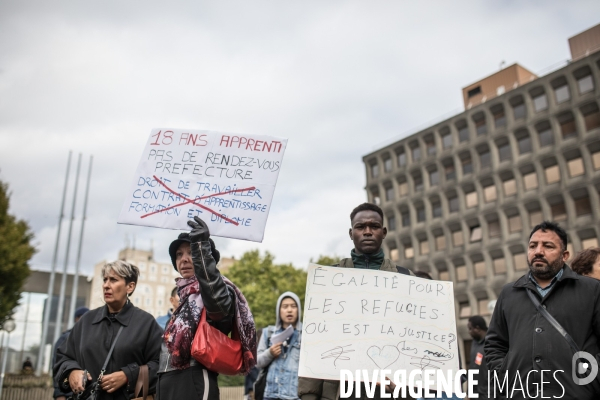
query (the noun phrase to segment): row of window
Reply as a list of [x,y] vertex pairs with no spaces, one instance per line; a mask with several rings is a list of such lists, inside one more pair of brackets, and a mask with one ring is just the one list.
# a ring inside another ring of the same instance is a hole
[[[486,297],[476,299],[476,309],[473,309],[468,301],[460,302],[458,312],[460,318],[467,318],[473,315],[489,315],[490,313],[488,306],[489,299]],[[492,256],[492,270],[495,275],[505,274],[507,270],[506,260],[500,250]],[[513,267],[516,272],[521,272],[525,273],[528,269],[527,261],[525,252],[517,252],[510,255]],[[483,278],[489,275],[488,269],[480,254],[479,257],[472,261],[473,273],[474,278]],[[454,265],[456,282],[464,282],[468,280],[468,275],[467,266],[463,264]],[[581,248],[585,249],[593,247],[599,247],[599,243],[598,238],[592,237],[581,241]],[[448,270],[439,271],[439,280],[451,280]],[[572,258],[574,256],[572,247],[569,243],[568,248]]]
[[458,307],[459,313],[459,318],[464,319],[468,318],[473,315],[487,316],[491,314],[488,307],[489,301],[487,297],[482,299],[478,299],[475,310],[472,308],[469,302],[460,302]]
[[[494,141],[497,162],[512,160],[514,156],[518,156],[534,152],[533,139],[536,139],[538,148],[554,145],[556,139],[550,121],[544,120],[535,125],[535,135],[532,140],[532,136],[527,129],[523,128],[515,131],[514,136],[516,148],[514,154],[508,137],[499,138]],[[574,116],[569,110],[558,123],[561,136],[564,140],[577,137],[577,131]],[[479,156],[481,168],[492,167],[492,158],[491,149],[487,143],[481,145],[476,149]],[[600,111],[596,103],[592,103],[594,112],[588,115],[584,121],[586,130],[589,131],[600,127]],[[387,173],[392,171],[392,158],[386,156],[383,161],[384,171]],[[467,149],[459,155],[463,164],[470,164],[471,154]],[[375,163],[370,165],[370,169],[371,177],[376,178],[379,176],[379,164]],[[406,155],[402,150],[397,156],[399,166],[406,166]]]
[[[166,264],[159,267],[159,265],[152,263],[148,266],[148,270],[149,274],[156,274],[159,269],[160,269],[162,274],[167,274],[176,276],[180,276],[179,275],[171,266],[167,265]],[[141,273],[146,271],[146,263],[144,262],[138,262],[137,265]],[[136,264],[134,261],[133,264]]]
[[142,273],[140,273],[139,280],[141,282],[147,281],[152,282],[156,282],[160,281],[160,283],[174,283],[174,281],[172,277],[166,276],[161,276],[160,279],[155,275],[150,275],[146,276],[146,274]]
[[[585,163],[579,150],[572,150],[563,155],[566,163],[566,171],[570,179],[585,175],[586,171]],[[397,177],[397,190],[391,182],[383,182],[384,198],[386,202],[393,202],[396,198],[396,191],[399,198],[405,198],[409,193],[409,184],[406,176]],[[542,173],[545,184],[550,185],[561,181],[561,170],[556,157],[551,157],[541,161]],[[529,164],[519,167],[522,184],[522,192],[539,188],[539,175],[534,165]],[[499,176],[504,197],[509,197],[517,194],[517,181],[512,171],[501,171]],[[480,182],[483,194],[483,203],[495,202],[498,197],[498,189],[493,177],[485,177]],[[480,202],[477,190],[473,184],[463,184],[466,208],[476,207]],[[411,175],[413,193],[424,191],[424,183],[421,173],[417,171]],[[440,185],[440,175],[438,169],[434,168],[427,171],[430,187]],[[459,204],[457,196],[448,193],[449,212],[455,212],[459,210]],[[591,154],[591,163],[594,171],[600,170],[600,151]],[[444,171],[446,182],[456,179],[456,173],[452,165],[448,165]],[[379,189],[371,189],[372,201],[376,204],[381,205]],[[469,163],[463,163],[463,175],[472,170],[472,163],[469,159]],[[433,211],[433,217],[441,217],[441,204],[438,215]],[[432,204],[437,202],[432,199]]]
[[147,307],[151,307],[152,305],[153,300],[155,300],[156,306],[160,309],[162,309],[166,302],[162,299],[154,299],[150,297],[146,297],[142,300],[141,296],[136,296],[133,298],[133,302],[136,306],[141,307],[147,311]]
[[[494,213],[485,216],[484,222],[475,217],[467,221],[468,231],[463,231],[462,225],[457,222],[450,222],[447,226],[447,235],[440,226],[431,230],[431,242],[425,232],[416,232],[416,250],[410,237],[400,237],[404,259],[411,259],[418,255],[427,255],[433,252],[447,251],[452,248],[462,247],[467,243],[477,243],[483,241],[485,237],[489,241],[502,238],[503,232],[509,235],[529,230],[544,220],[541,203],[535,201],[525,205],[527,215],[523,216],[515,206],[504,210],[505,230],[502,230],[500,216]],[[550,214],[547,219],[559,222],[567,220],[567,208],[562,195],[555,195],[546,200]],[[576,192],[575,194],[583,197],[572,197],[574,212],[576,217],[592,216],[593,212],[589,196],[584,192]],[[399,259],[400,253],[395,241],[387,243],[392,259]],[[395,216],[387,216],[388,228],[392,231],[396,229]],[[401,213],[403,226],[410,226],[410,214]],[[581,236],[582,240],[587,239],[592,232],[584,231]]]
[[[483,254],[475,254],[470,257],[472,268],[472,277],[476,279],[490,276],[490,270],[488,270],[485,259]],[[495,275],[499,275],[506,274],[507,270],[505,255],[502,250],[498,249],[493,251],[489,254],[491,261],[491,272]],[[510,254],[513,271],[527,271],[528,267],[525,249],[519,248]],[[460,258],[453,261],[454,273],[455,282],[466,282],[469,276],[468,269],[464,259]],[[438,276],[438,280],[452,281],[451,276],[447,265],[443,264],[437,264]],[[581,249],[586,249],[599,246],[598,238],[594,236],[586,236],[586,239],[581,239]],[[570,254],[570,258],[567,262],[575,256],[572,244],[570,242],[566,247]]]
[[[579,108],[587,131],[600,127],[600,113],[597,105],[594,101]],[[574,72],[579,93],[583,95],[596,89],[590,68],[586,66]],[[554,93],[556,105],[571,100],[570,89],[566,78],[562,76],[554,79],[549,83]],[[575,118],[572,112],[568,111],[557,115],[558,121],[563,138],[568,138],[577,135]],[[544,86],[537,86],[529,90],[533,108],[537,112],[545,111],[548,107],[548,97]],[[513,119],[518,120],[525,119],[526,114],[525,98],[520,94],[508,100],[512,109]],[[506,125],[504,105],[496,104],[490,108],[494,128],[500,128]],[[485,112],[481,111],[472,115],[474,130],[477,136],[486,134],[488,130]],[[470,140],[469,122],[465,119],[461,119],[454,124],[459,144]],[[450,126],[445,126],[439,129],[439,139],[442,149],[452,148],[454,140]],[[418,138],[408,143],[408,151],[412,162],[420,161],[423,157],[423,150]],[[425,155],[430,156],[437,154],[436,137],[433,132],[423,135]],[[395,151],[397,167],[402,168],[408,164],[407,149],[403,146],[399,146]],[[383,162],[384,172],[390,172],[393,167],[392,157],[384,156]],[[379,175],[379,164],[372,160],[370,164],[371,176],[376,179]],[[541,126],[539,131],[544,133],[543,137],[548,137],[551,132],[548,125],[548,130]],[[542,141],[551,140],[543,138]]]
[[174,286],[168,285],[150,285],[142,283],[137,284],[135,294],[140,294],[144,296],[149,297],[166,298],[170,296],[170,293]]

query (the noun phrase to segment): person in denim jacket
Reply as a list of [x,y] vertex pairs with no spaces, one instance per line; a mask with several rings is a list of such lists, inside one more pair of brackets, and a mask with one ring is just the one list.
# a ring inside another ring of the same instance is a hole
[[[298,399],[298,372],[302,329],[301,316],[301,303],[297,295],[291,292],[285,292],[278,298],[276,309],[276,325],[264,328],[257,352],[258,356],[258,368],[268,368],[267,381],[264,394],[264,400],[273,399],[293,400]],[[285,330],[290,325],[294,327],[294,333],[282,343],[272,343],[271,337]]]

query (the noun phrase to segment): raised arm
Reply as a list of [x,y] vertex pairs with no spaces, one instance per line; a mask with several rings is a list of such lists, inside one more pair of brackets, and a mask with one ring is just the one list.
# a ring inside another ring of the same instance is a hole
[[199,282],[202,298],[209,319],[216,322],[224,320],[229,320],[233,317],[235,296],[233,292],[229,290],[216,266],[216,262],[212,254],[211,245],[209,241],[210,233],[208,227],[204,221],[196,216],[193,221],[188,221],[188,225],[193,228],[190,234],[192,258],[196,277]]

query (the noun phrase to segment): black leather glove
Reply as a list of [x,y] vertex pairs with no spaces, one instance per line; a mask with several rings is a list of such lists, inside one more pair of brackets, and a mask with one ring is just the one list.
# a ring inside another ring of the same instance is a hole
[[192,229],[189,235],[190,239],[192,243],[196,243],[204,241],[207,241],[210,236],[209,228],[205,222],[199,217],[195,216],[193,221],[188,221],[187,223]]

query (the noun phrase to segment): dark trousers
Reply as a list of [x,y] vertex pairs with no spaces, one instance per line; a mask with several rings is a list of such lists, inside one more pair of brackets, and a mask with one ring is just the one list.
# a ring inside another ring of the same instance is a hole
[[201,366],[197,365],[183,370],[175,370],[159,374],[159,378],[157,386],[157,400],[180,400],[184,399],[213,400],[219,400],[220,397],[216,373],[207,370]]

